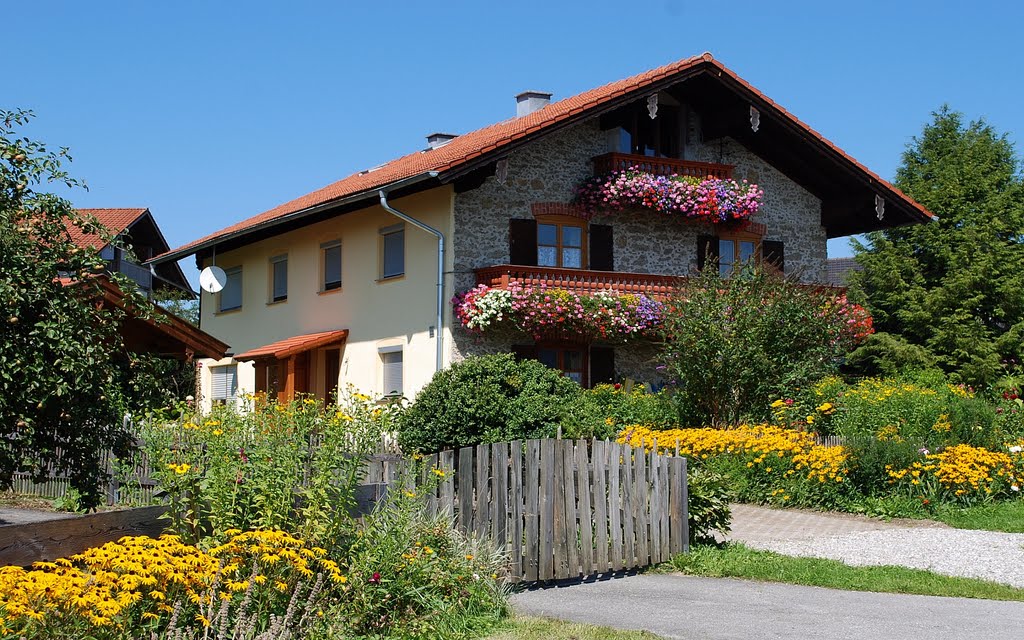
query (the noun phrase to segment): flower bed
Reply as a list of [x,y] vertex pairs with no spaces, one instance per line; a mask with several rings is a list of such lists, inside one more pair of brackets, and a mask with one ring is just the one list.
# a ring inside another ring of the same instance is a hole
[[602,210],[620,211],[628,207],[640,207],[660,213],[674,215],[709,223],[726,223],[744,220],[758,212],[764,192],[756,185],[727,179],[707,178],[703,179],[680,175],[662,176],[642,171],[634,167],[588,179],[577,189],[576,202],[582,206],[587,215],[591,216]]
[[912,496],[927,499],[942,499],[966,503],[981,499],[1013,496],[1019,493],[1024,480],[1024,460],[1021,444],[1008,446],[1008,453],[990,450],[965,444],[959,444],[934,454],[922,449],[923,459],[901,469],[886,467],[890,483],[897,489]]
[[651,450],[656,446],[660,452],[675,452],[677,445],[680,454],[724,473],[730,477],[742,500],[782,504],[833,505],[848,492],[849,455],[844,447],[828,447],[816,445],[812,434],[768,425],[743,425],[728,429],[705,428],[654,430],[637,425],[623,429],[616,441]]
[[563,289],[543,286],[532,287],[513,282],[505,290],[481,285],[453,299],[456,316],[463,326],[473,331],[482,332],[502,327],[540,338],[545,337],[573,337],[617,341],[655,334],[662,320],[664,306],[659,302],[642,294],[619,295],[612,291],[598,291],[592,294],[580,294]]
[[11,566],[0,568],[0,634],[21,634],[28,637],[73,637],[66,634],[72,629],[82,629],[82,636],[96,637],[96,628],[108,630],[113,637],[121,630],[148,631],[164,630],[174,617],[176,629],[201,629],[215,623],[216,615],[262,612],[265,625],[268,611],[284,611],[299,582],[306,582],[306,593],[313,606],[325,582],[342,586],[347,580],[336,563],[326,558],[326,552],[280,531],[256,531],[244,533],[235,531],[227,543],[205,552],[169,534],[156,539],[143,536],[125,538],[56,562],[40,562],[28,570]]

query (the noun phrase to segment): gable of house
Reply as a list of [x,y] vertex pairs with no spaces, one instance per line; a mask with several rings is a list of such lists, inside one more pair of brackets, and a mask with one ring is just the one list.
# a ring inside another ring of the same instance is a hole
[[79,247],[90,248],[100,252],[113,270],[124,273],[146,291],[157,289],[170,289],[192,296],[192,290],[180,267],[174,262],[155,264],[152,269],[141,265],[155,256],[168,251],[169,247],[153,216],[148,208],[82,208],[77,211],[85,217],[94,219],[105,228],[108,234],[118,240],[117,244],[129,246],[135,256],[126,255],[119,247],[109,245],[99,234],[85,233],[81,228],[69,225],[68,230],[72,241]]

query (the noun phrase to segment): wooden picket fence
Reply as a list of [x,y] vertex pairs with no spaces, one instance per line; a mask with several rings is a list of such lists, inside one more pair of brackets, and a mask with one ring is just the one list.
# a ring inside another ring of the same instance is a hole
[[[101,453],[97,463],[110,476],[105,487],[106,502],[108,506],[148,505],[153,503],[158,484],[151,474],[150,464],[146,453],[139,448],[130,460],[120,460],[109,450]],[[38,483],[34,482],[30,473],[18,471],[13,474],[11,491],[18,494],[54,499],[65,497],[70,488],[70,482],[65,474],[54,471],[47,473],[44,481]]]
[[[544,439],[482,445],[428,456],[421,468],[420,488],[427,488],[426,503],[428,513],[449,515],[461,531],[479,538],[488,538],[509,554],[511,579],[518,581],[542,581],[583,577],[656,564],[688,549],[686,458],[667,456],[607,441]],[[385,464],[379,473],[371,472],[372,477],[386,482],[402,476],[395,464]],[[444,474],[433,483],[430,478]]]
[[[428,514],[446,514],[462,532],[479,539],[489,539],[508,555],[511,580],[531,582],[585,577],[657,564],[689,549],[687,459],[607,441],[544,439],[482,445],[427,456],[418,463],[419,478],[406,473],[414,463],[396,452],[374,454],[367,459],[363,484],[357,492],[356,513],[369,513],[390,490],[413,490],[424,499]],[[155,483],[150,479],[147,460],[139,458],[132,473],[136,491],[141,483],[151,494]],[[110,503],[119,502],[123,489],[115,484],[110,487]],[[41,490],[46,486],[26,484],[17,488]],[[50,482],[66,484],[66,480],[57,477]]]

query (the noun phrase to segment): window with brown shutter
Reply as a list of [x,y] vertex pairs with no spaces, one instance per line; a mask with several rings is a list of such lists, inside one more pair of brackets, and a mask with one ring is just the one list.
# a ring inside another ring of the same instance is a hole
[[614,271],[614,259],[613,228],[608,225],[590,224],[589,229],[589,243],[590,253],[589,262],[591,270],[604,271]]
[[510,219],[509,224],[509,244],[510,264],[525,266],[537,266],[537,221],[533,219]]

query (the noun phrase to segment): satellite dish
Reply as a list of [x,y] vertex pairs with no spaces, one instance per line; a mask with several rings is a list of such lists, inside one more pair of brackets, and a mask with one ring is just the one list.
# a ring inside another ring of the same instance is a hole
[[210,266],[202,270],[199,280],[201,289],[211,293],[217,293],[224,289],[227,282],[227,276],[224,270],[217,266]]

